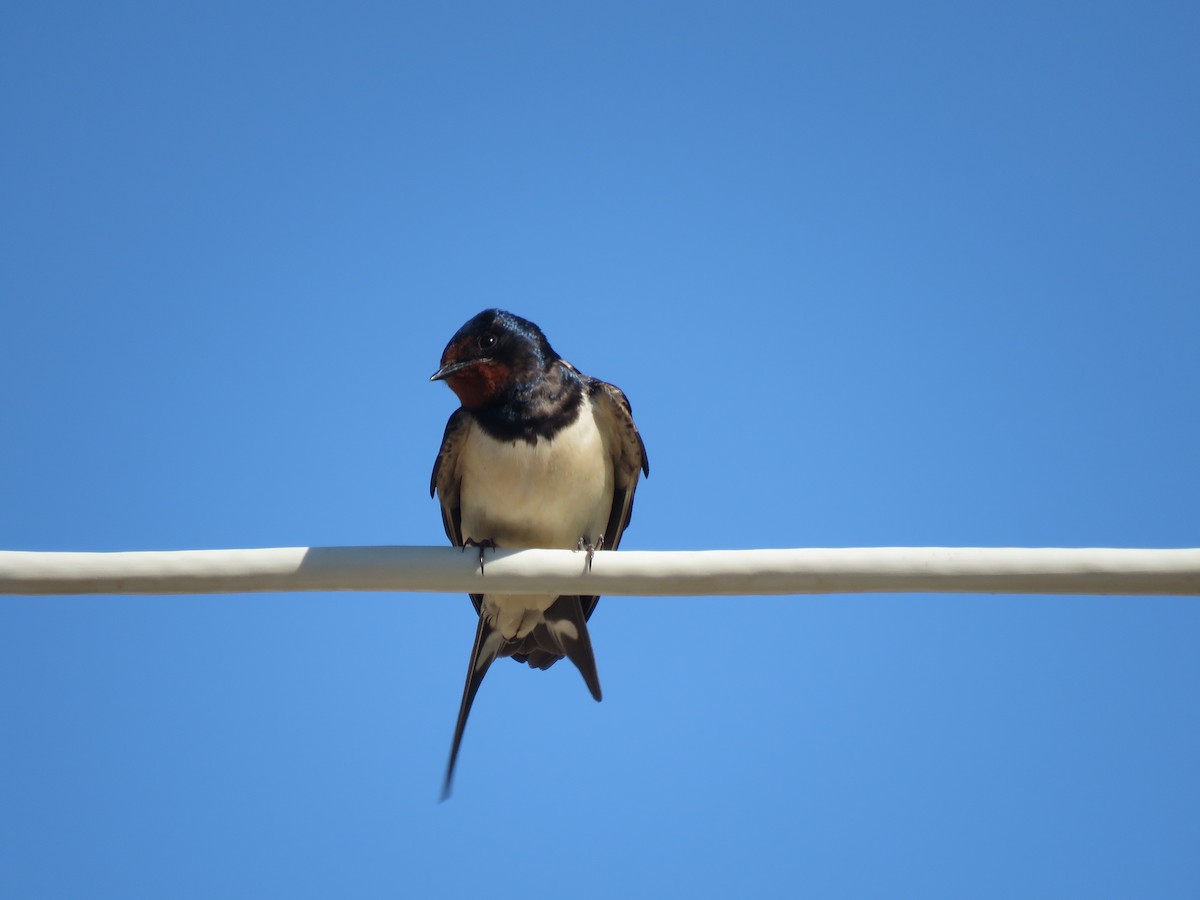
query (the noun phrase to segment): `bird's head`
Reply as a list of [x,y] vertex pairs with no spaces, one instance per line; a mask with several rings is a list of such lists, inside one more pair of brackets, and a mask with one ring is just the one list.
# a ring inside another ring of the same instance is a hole
[[461,327],[448,343],[442,355],[440,369],[431,376],[430,381],[445,380],[466,409],[478,409],[500,401],[512,390],[537,379],[558,357],[536,324],[502,310],[490,309],[478,314]]

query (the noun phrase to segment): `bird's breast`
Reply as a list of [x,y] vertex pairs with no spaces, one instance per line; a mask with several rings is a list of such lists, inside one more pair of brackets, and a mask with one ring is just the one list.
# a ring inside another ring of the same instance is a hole
[[495,440],[476,424],[467,435],[460,455],[462,536],[478,541],[489,539],[501,547],[575,548],[581,536],[596,542],[605,529],[611,509],[614,486],[612,457],[607,441],[596,421],[590,401],[585,398],[577,418],[550,439],[540,438],[533,444],[520,440],[513,442]]

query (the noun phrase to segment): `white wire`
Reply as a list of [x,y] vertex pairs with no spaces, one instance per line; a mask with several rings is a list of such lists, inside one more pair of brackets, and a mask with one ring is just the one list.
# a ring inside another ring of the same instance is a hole
[[585,553],[562,550],[487,550],[485,572],[479,572],[478,551],[438,547],[320,547],[99,553],[0,551],[0,594],[188,594],[301,591],[482,592],[605,595],[726,595],[907,592],[1123,595],[1200,595],[1200,549],[890,548],[597,552],[589,573]]

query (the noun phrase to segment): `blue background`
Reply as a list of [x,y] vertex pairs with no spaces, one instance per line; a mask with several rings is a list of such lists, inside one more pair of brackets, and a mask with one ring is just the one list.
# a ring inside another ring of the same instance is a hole
[[[500,305],[540,323],[563,356],[628,392],[653,463],[623,546],[638,549],[907,545],[1198,547],[1200,543],[1200,253],[1200,8],[1193,3],[172,3],[9,3],[0,10],[0,548],[94,550],[444,543],[427,477],[454,397],[426,380],[453,330],[481,308]],[[452,801],[436,803],[474,627],[466,597],[374,594],[0,599],[0,896],[17,898],[486,896],[1195,897],[1200,889],[1200,603],[1193,599],[942,596],[604,599],[591,621],[606,701],[596,706],[569,665],[544,673],[497,664],[475,704]]]

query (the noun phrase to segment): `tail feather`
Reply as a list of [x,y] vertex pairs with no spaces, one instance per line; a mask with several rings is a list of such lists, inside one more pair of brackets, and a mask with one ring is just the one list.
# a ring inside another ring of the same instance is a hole
[[559,596],[544,614],[542,619],[527,636],[516,641],[506,641],[492,625],[485,614],[480,614],[442,792],[442,801],[449,797],[457,758],[471,707],[481,684],[492,663],[501,656],[509,656],[534,668],[546,669],[565,656],[577,667],[595,701],[602,698],[597,669],[581,598],[575,595]]
[[551,607],[543,614],[543,618],[526,637],[512,645],[512,659],[536,669],[547,669],[563,657],[570,658],[581,674],[590,692],[597,701],[601,701],[601,693],[596,665],[580,597],[566,594],[559,597]]
[[544,615],[544,623],[540,623],[534,631],[537,636],[545,639],[547,647],[568,658],[578,669],[594,699],[599,702],[602,696],[593,650],[583,611],[580,596],[566,595],[559,597]]
[[442,801],[446,800],[450,795],[455,766],[466,724],[474,699],[485,676],[491,665],[500,654],[504,642],[500,633],[493,628],[484,615],[480,615],[473,647],[443,786]]

